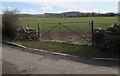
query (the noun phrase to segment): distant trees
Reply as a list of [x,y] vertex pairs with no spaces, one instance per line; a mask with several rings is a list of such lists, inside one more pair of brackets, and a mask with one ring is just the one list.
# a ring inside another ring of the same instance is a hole
[[101,13],[91,12],[93,13],[87,12],[88,13],[80,12],[66,12],[62,13],[58,13],[60,14],[54,13],[45,13],[44,16],[50,18],[54,17],[53,18],[59,17],[58,18],[64,17],[62,18],[67,17],[113,17],[117,16],[117,14],[112,12],[105,13]]
[[110,13],[106,13],[107,18],[108,17],[112,17],[115,16],[115,13],[109,12]]
[[37,15],[29,14],[19,14],[19,17],[28,17],[41,18],[59,18],[72,17],[114,17],[119,15],[116,13],[110,12],[106,13],[102,13],[90,12],[85,12],[87,13],[81,12],[64,12],[62,13],[47,13],[40,15],[42,14],[35,14]]
[[19,10],[15,9],[14,10],[6,9],[3,11],[2,22],[2,30],[3,36],[7,36],[12,38],[15,37],[17,29],[16,31],[16,29],[19,25],[18,16]]
[[114,12],[103,13],[105,14],[101,13],[91,12],[93,13],[80,13],[80,17],[113,17],[117,15],[118,14],[112,13]]

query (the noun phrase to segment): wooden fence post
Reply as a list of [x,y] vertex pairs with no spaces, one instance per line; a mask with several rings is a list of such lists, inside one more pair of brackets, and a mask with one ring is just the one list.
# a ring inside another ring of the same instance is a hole
[[93,21],[89,22],[91,23],[91,27],[92,35],[92,46],[94,44],[93,41],[93,36],[94,30],[93,32],[94,28],[94,25],[93,27],[94,22]]
[[42,38],[41,37],[41,30],[40,23],[38,23],[38,39]]

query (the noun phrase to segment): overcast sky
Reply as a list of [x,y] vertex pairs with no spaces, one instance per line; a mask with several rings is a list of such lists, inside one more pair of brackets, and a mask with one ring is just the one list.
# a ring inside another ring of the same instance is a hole
[[[101,1],[95,0],[97,1],[93,0],[86,0],[88,1],[84,0],[41,0],[37,1],[33,0],[29,0],[29,2],[26,0],[4,0],[4,2],[3,0],[1,4],[0,2],[1,7],[0,5],[0,9],[2,9],[2,10],[6,8],[13,9],[18,9],[22,12],[20,13],[31,14],[36,14],[51,13],[58,13],[72,11],[87,12],[94,12],[101,13],[112,12],[116,12],[114,13],[118,12],[118,0],[99,0]],[[2,13],[1,11],[0,13]]]

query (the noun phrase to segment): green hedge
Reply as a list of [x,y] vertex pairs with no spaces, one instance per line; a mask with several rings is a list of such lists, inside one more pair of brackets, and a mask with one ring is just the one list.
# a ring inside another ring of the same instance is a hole
[[110,54],[115,57],[120,57],[120,26],[116,25],[118,26],[110,27],[112,28],[102,29],[96,29],[94,32],[93,37],[94,45],[96,45],[100,50],[101,51],[107,54]]

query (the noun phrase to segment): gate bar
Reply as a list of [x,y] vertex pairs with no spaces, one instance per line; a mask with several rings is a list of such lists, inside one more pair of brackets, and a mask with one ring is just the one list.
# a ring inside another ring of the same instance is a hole
[[50,32],[60,24],[57,24],[57,25],[53,27],[53,28],[48,31],[43,35],[40,37],[43,37]]
[[42,24],[60,24],[63,23],[61,24],[68,23],[90,23],[90,21],[82,21],[80,22],[65,22],[53,23],[39,23]]
[[60,36],[60,40],[62,40],[62,34],[61,25],[59,25],[59,30]]
[[65,26],[62,24],[61,23],[62,26],[69,30],[77,35],[80,35],[78,33]]

